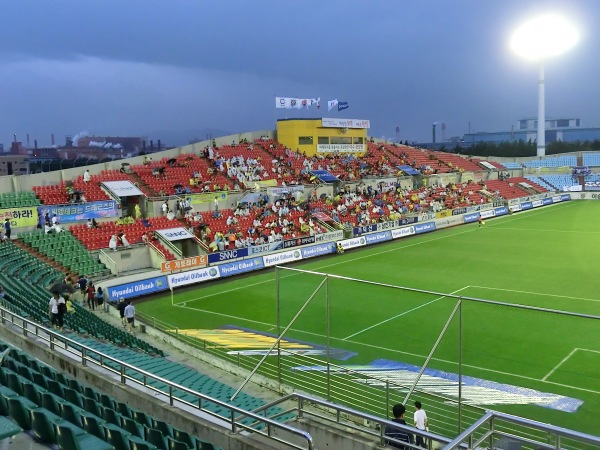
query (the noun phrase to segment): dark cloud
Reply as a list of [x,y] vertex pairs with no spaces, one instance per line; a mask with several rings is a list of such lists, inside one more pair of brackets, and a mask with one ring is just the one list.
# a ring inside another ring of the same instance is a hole
[[[0,79],[5,93],[0,110],[0,140],[7,142],[13,134],[31,133],[47,144],[51,131],[60,136],[84,129],[97,134],[138,134],[156,130],[188,130],[210,128],[243,131],[273,128],[276,118],[285,113],[274,109],[273,95],[337,98],[351,103],[344,116],[371,119],[373,136],[393,136],[397,124],[404,139],[427,140],[434,120],[447,123],[447,136],[467,133],[469,121],[475,130],[509,129],[520,117],[536,115],[537,67],[514,56],[508,48],[509,34],[520,21],[538,11],[566,6],[565,2],[514,0],[498,2],[470,0],[444,0],[388,2],[342,1],[237,1],[217,2],[140,0],[88,2],[60,0],[49,2],[22,0],[3,10],[0,46]],[[597,97],[599,88],[595,80],[600,64],[597,59],[598,35],[594,25],[599,16],[600,4],[593,0],[569,1],[567,12],[582,25],[582,42],[571,52],[547,64],[547,112],[549,116],[578,116],[584,124],[600,126],[600,116],[590,99]]]

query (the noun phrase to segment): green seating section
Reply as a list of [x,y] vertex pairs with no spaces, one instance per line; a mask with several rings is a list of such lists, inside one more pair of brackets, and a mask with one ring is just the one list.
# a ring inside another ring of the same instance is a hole
[[[23,352],[11,347],[9,353],[4,359],[0,373],[0,416],[7,416],[19,426],[12,427],[16,432],[21,428],[32,432],[36,439],[42,443],[57,446],[62,450],[179,450],[220,450],[204,440],[190,435],[129,406],[78,382],[42,363]],[[0,342],[0,350],[5,350],[8,346]]]
[[[4,287],[6,294],[5,298],[1,300],[0,304],[14,312],[43,324],[49,324],[48,311],[48,303],[51,295],[48,289],[50,285],[63,280],[64,274],[31,255],[10,242],[0,245],[0,284]],[[64,318],[65,328],[81,334],[85,334],[109,341],[116,345],[124,345],[146,352],[164,356],[163,351],[132,335],[102,320],[90,311],[73,302],[74,312],[65,314]]]
[[[134,351],[128,348],[118,348],[112,345],[76,335],[68,337],[109,356],[195,391],[202,393],[213,398],[248,411],[253,410],[264,405],[264,401],[260,399],[242,392],[232,401],[230,400],[236,389],[186,366],[166,359]],[[229,418],[229,411],[214,402],[207,401],[202,403],[203,407],[215,414]],[[175,391],[175,395],[183,400],[196,404],[198,397],[182,392]],[[143,375],[135,370],[128,370],[127,375],[139,381],[143,381]],[[168,394],[168,386],[163,383],[153,383],[153,388]],[[283,412],[280,408],[269,408],[267,413],[271,418]],[[290,414],[283,414],[276,420],[284,422],[292,419],[296,416]],[[243,419],[244,424],[250,425],[254,422],[249,419]],[[114,369],[119,369],[115,365]]]
[[37,206],[41,204],[40,200],[36,197],[34,193],[30,192],[19,192],[15,193],[11,192],[0,193],[0,208],[13,208],[20,207]]
[[92,276],[109,273],[109,271],[102,263],[95,259],[92,255],[83,245],[83,244],[68,231],[64,231],[58,234],[45,234],[43,230],[36,230],[31,232],[21,233],[19,236],[24,242],[33,248],[64,266],[68,268],[73,272],[82,275]]

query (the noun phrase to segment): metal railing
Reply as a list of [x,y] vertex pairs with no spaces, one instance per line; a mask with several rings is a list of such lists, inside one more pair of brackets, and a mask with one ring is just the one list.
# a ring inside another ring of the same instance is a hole
[[[37,339],[46,342],[51,350],[61,349],[78,359],[83,366],[94,365],[117,375],[121,384],[134,383],[159,394],[166,395],[169,406],[185,405],[226,422],[233,433],[238,433],[242,431],[258,434],[292,448],[303,450],[314,450],[314,444],[311,435],[307,432],[296,428],[263,415],[234,406],[163,378],[107,355],[53,331],[33,321],[23,317],[3,307],[0,307],[0,320],[4,326],[7,322],[23,331],[25,337],[32,335]],[[216,405],[227,412],[227,415],[219,415],[208,409],[205,405]],[[278,433],[286,434],[300,438],[304,445],[297,444],[290,440],[280,437]],[[194,401],[182,399],[190,396],[195,397]],[[249,424],[241,421],[246,418],[252,419]],[[283,414],[278,413],[276,418]],[[156,385],[164,387],[159,389]]]
[[407,425],[401,425],[395,422],[376,416],[314,397],[298,393],[292,393],[278,400],[255,409],[255,413],[264,412],[273,407],[280,407],[282,403],[294,402],[297,407],[286,412],[295,412],[299,418],[308,417],[316,418],[321,421],[333,423],[366,435],[370,436],[382,446],[393,441],[401,444],[407,448],[421,449],[422,448],[405,442],[395,441],[385,435],[386,429],[393,428],[423,437],[427,443],[429,449],[439,448],[439,444],[448,444],[452,442],[450,438],[418,429]]
[[[584,448],[600,448],[600,438],[588,434],[570,430],[564,428],[494,411],[489,411],[443,448],[446,450],[452,450],[458,448],[474,449],[479,448],[498,448],[497,440],[501,439],[518,442],[532,448],[545,449]],[[508,431],[507,424],[539,431],[545,438],[544,440],[527,438]]]

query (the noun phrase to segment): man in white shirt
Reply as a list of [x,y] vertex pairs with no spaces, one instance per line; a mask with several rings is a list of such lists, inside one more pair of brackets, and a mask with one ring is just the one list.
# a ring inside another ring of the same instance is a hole
[[[422,405],[420,401],[415,401],[414,405],[416,409],[414,416],[414,426],[418,429],[424,431],[428,429],[428,420],[426,412],[422,409]],[[428,447],[423,437],[416,435],[416,445],[424,448]]]
[[52,297],[49,302],[49,314],[53,327],[60,329],[64,328],[63,327],[63,316],[66,309],[66,301],[58,292],[54,292]]
[[133,333],[135,325],[134,326],[135,314],[135,308],[131,300],[129,300],[129,304],[125,307],[124,312],[124,317],[127,323],[130,332]]

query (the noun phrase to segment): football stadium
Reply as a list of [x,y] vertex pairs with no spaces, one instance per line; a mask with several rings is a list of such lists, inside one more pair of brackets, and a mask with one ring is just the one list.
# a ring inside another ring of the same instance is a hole
[[[587,449],[600,447],[600,321],[595,259],[598,246],[600,153],[584,152],[523,158],[474,158],[382,141],[369,136],[369,119],[279,119],[274,130],[241,133],[139,156],[49,172],[1,178],[0,212],[5,223],[0,251],[1,317],[0,430],[13,448],[206,450],[211,449],[375,449],[391,444],[405,448]],[[397,404],[404,405],[406,426],[390,420]],[[416,427],[416,410],[427,411],[423,427]]]

